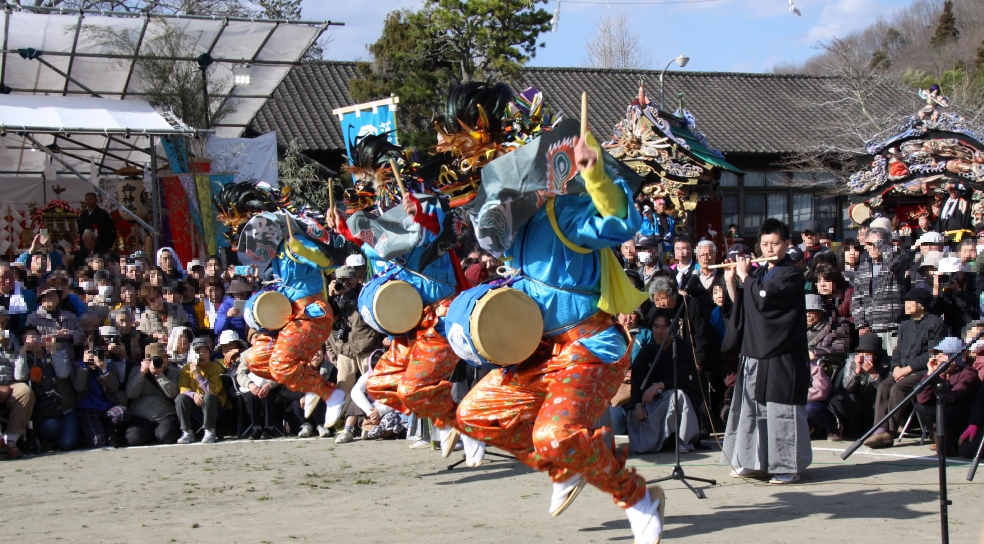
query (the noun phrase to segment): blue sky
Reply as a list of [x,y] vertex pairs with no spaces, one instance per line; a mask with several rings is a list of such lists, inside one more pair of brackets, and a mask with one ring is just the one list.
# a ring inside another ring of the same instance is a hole
[[[789,11],[788,0],[706,0],[682,4],[640,5],[629,2],[651,2],[660,0],[614,0],[606,4],[603,0],[583,0],[597,3],[565,2],[561,0],[559,31],[547,33],[540,39],[547,44],[530,64],[538,66],[581,66],[585,40],[593,34],[597,19],[607,10],[621,9],[629,14],[637,35],[645,38],[653,59],[652,66],[660,68],[681,52],[692,58],[685,70],[762,72],[781,62],[800,62],[814,54],[817,42],[847,34],[912,3],[914,0],[794,0],[803,16],[796,16]],[[378,39],[386,13],[401,8],[419,8],[423,2],[411,0],[378,0],[353,2],[349,0],[305,0],[303,15],[305,19],[344,21],[345,27],[331,27],[336,37],[327,54],[331,60],[353,60],[367,57],[366,45]],[[545,8],[552,13],[558,4],[552,0]]]

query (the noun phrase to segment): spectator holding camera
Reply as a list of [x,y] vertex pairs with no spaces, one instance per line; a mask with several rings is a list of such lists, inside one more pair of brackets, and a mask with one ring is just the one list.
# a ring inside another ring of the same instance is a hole
[[[968,426],[968,418],[981,385],[977,372],[966,360],[963,351],[963,343],[958,337],[946,337],[932,348],[926,371],[931,374],[937,370],[939,366],[948,362],[952,357],[956,356],[952,363],[939,377],[946,384],[947,390],[944,399],[944,410],[945,428],[943,432],[946,439],[945,452],[948,457],[958,455],[958,439]],[[936,427],[936,398],[932,387],[926,387],[917,396],[918,403],[915,408],[922,422],[932,422]]]
[[83,444],[88,447],[99,448],[108,444],[113,447],[120,447],[124,443],[119,433],[130,420],[130,412],[126,405],[128,401],[125,394],[121,389],[121,380],[120,376],[125,369],[125,362],[109,349],[106,338],[115,336],[116,330],[111,327],[102,327],[101,334],[94,339],[92,347],[84,352],[82,360],[74,370],[74,387],[78,397],[78,410]]
[[838,433],[841,437],[859,435],[872,425],[874,420],[874,408],[880,383],[890,373],[889,361],[881,347],[881,338],[873,333],[866,333],[859,338],[857,350],[844,369],[841,390],[830,399],[828,407],[835,418]]
[[895,250],[891,243],[891,232],[881,228],[870,228],[863,242],[870,258],[860,263],[854,277],[851,310],[854,324],[861,335],[871,332],[878,334],[886,353],[891,357],[900,338],[897,333],[899,325],[905,314],[903,310],[902,296],[905,285],[906,258]]
[[146,346],[144,352],[145,356],[139,367],[131,370],[126,383],[126,394],[130,401],[131,420],[125,434],[127,443],[132,446],[144,445],[155,441],[166,444],[172,444],[177,441],[180,429],[174,399],[178,394],[178,370],[168,365],[165,344],[158,342]]
[[62,297],[60,289],[57,285],[50,284],[42,286],[39,293],[39,306],[35,312],[28,316],[26,324],[36,328],[42,336],[54,337],[55,341],[66,346],[80,344],[83,337],[81,325],[76,316],[60,307],[61,297]]
[[141,315],[138,330],[154,338],[158,342],[167,343],[172,330],[177,327],[184,326],[188,323],[188,316],[180,306],[165,302],[161,288],[151,285],[145,285],[144,290],[147,300],[147,306]]
[[189,444],[196,440],[194,415],[203,415],[205,432],[201,443],[213,443],[217,441],[216,426],[220,409],[229,404],[221,380],[222,366],[210,360],[211,350],[208,340],[204,338],[196,338],[192,343],[187,364],[181,368],[179,376],[179,394],[175,399],[175,405],[182,433],[177,442],[181,444]]
[[327,340],[328,355],[338,369],[337,382],[339,388],[349,396],[359,375],[367,372],[369,368],[369,356],[376,350],[382,348],[383,335],[369,326],[362,318],[358,310],[358,297],[362,286],[352,267],[342,266],[335,271],[335,280],[329,284],[330,302],[337,311],[332,333]]
[[0,306],[0,340],[0,403],[4,404],[10,412],[7,426],[0,442],[0,448],[5,449],[9,457],[19,457],[20,453],[16,445],[18,440],[26,431],[35,403],[35,395],[28,384],[15,381],[15,371],[19,342],[7,326],[9,319],[6,307]]
[[21,352],[15,366],[15,379],[19,381],[29,381],[36,400],[32,415],[32,419],[43,441],[54,444],[62,451],[72,450],[78,445],[79,421],[75,410],[76,398],[71,382],[71,366],[67,352],[53,335],[43,335],[35,325],[26,325],[23,337]]
[[[262,378],[252,373],[245,364],[240,364],[236,371],[236,381],[250,420],[251,435],[248,437],[252,440],[270,438],[272,429],[265,428],[263,409],[274,409],[273,403],[267,402],[265,408],[263,401],[273,394],[275,398],[278,393],[279,384],[272,380]],[[222,334],[230,333],[235,335],[234,331],[226,331]],[[303,392],[296,396],[303,399]],[[301,419],[303,421],[303,409]],[[322,410],[322,420],[324,415]]]
[[215,315],[213,330],[216,335],[228,330],[232,330],[241,338],[246,337],[246,323],[243,311],[246,302],[251,296],[253,291],[244,276],[234,276],[230,282],[227,291],[229,296],[224,298]]

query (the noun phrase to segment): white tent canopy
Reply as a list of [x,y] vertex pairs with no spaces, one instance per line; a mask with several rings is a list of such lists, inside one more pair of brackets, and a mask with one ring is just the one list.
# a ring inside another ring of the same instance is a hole
[[141,100],[111,100],[102,98],[23,95],[9,95],[0,100],[0,130],[13,132],[50,133],[89,133],[125,135],[130,133],[163,135],[170,134],[188,134],[192,132],[190,128],[182,125],[174,126],[149,104]]

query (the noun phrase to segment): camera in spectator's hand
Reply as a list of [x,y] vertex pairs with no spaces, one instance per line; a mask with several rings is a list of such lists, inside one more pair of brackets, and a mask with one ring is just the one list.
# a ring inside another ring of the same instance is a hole
[[164,361],[162,357],[152,357],[151,360],[152,366],[156,369],[162,369],[164,365]]
[[95,359],[101,360],[105,360],[107,353],[106,348],[99,346],[101,347],[95,347],[92,352]]

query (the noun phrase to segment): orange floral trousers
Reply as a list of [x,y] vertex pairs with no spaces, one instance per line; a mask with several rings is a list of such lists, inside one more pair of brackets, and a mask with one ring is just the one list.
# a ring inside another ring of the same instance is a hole
[[[244,353],[242,357],[250,371],[262,378],[272,380],[296,392],[312,392],[318,394],[320,398],[327,399],[335,389],[335,385],[325,381],[317,368],[311,367],[309,363],[317,352],[324,344],[331,332],[333,317],[331,307],[318,295],[303,298],[292,303],[294,313],[287,325],[274,335],[263,333],[257,334],[252,341],[252,346]],[[318,318],[311,318],[306,315],[305,308],[314,302],[324,310],[325,316]]]
[[432,418],[437,426],[454,425],[456,406],[452,399],[450,377],[459,359],[446,340],[435,328],[440,318],[446,315],[451,299],[445,299],[425,309],[421,323],[415,331],[405,336],[394,338],[387,352],[381,357],[367,383],[367,391],[370,397],[405,414],[413,413],[421,417]]
[[615,394],[630,364],[631,348],[617,363],[605,364],[575,340],[554,344],[545,341],[531,358],[517,366],[495,370],[480,381],[461,402],[457,411],[458,427],[467,435],[510,452],[521,462],[539,471],[548,472],[553,482],[562,482],[577,474],[604,492],[612,494],[617,505],[626,508],[641,500],[645,493],[645,480],[632,469],[625,468],[626,450],[612,451],[607,442],[608,428],[592,429]]

